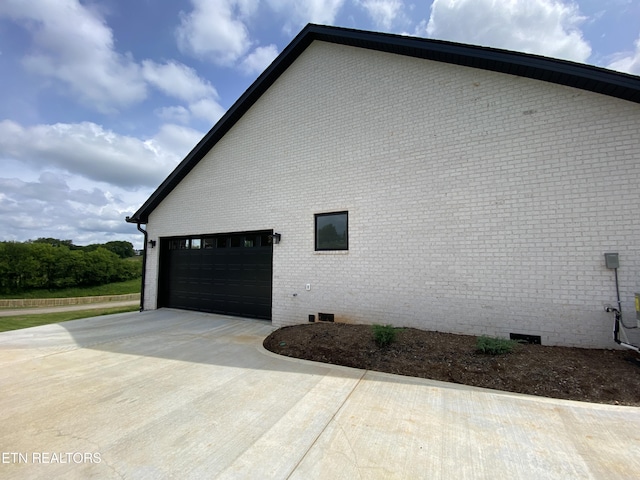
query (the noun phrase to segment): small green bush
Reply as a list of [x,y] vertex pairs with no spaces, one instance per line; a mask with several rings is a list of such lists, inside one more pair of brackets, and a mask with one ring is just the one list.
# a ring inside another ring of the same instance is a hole
[[503,338],[496,338],[485,336],[484,335],[477,338],[476,345],[476,352],[485,354],[496,355],[511,353],[518,343],[517,341]]
[[390,345],[394,341],[396,337],[397,331],[393,326],[389,325],[379,325],[375,324],[372,326],[373,332],[373,336],[375,341],[378,346],[383,347]]

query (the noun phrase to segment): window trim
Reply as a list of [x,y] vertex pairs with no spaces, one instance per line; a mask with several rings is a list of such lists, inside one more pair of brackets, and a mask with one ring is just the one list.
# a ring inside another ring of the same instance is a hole
[[[349,251],[349,218],[348,211],[343,211],[326,212],[314,214],[314,252],[345,252]],[[319,248],[318,243],[318,218],[329,216],[333,215],[345,215],[346,217],[345,229],[346,237],[346,248]]]

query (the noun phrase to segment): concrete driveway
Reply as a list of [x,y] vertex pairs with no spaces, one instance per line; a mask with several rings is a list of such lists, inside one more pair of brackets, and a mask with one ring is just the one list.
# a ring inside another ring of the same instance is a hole
[[260,343],[274,328],[266,322],[171,310],[104,316],[0,334],[0,478],[151,478],[291,478],[295,479],[412,478],[604,479],[640,477],[640,408],[597,405],[523,396],[283,358],[265,351]]

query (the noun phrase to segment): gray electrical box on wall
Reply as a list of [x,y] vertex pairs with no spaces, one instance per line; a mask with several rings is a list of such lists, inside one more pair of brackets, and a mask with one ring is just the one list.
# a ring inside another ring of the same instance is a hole
[[619,262],[618,253],[606,253],[604,254],[605,258],[605,263],[607,268],[614,269],[619,268]]

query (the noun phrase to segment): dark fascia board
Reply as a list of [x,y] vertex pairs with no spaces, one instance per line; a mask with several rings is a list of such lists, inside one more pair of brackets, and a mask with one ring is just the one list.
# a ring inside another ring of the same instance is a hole
[[308,24],[243,94],[163,182],[135,214],[127,219],[129,223],[147,224],[149,215],[178,184],[314,40],[362,48],[488,70],[564,85],[615,97],[640,104],[640,77],[593,66],[528,54],[492,48],[461,44],[452,42],[327,26]]

